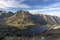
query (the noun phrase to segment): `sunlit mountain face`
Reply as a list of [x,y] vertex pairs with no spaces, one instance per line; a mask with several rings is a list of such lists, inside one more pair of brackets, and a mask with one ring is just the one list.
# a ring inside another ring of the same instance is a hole
[[56,16],[52,16],[43,14],[36,14],[34,15],[30,13],[27,11],[20,10],[14,13],[16,15],[12,15],[14,16],[8,18],[4,21],[7,21],[5,23],[12,26],[20,26],[20,24],[23,25],[25,24],[26,26],[33,25],[38,25],[36,24],[41,25],[45,25],[50,24],[48,25],[52,25],[56,24],[54,25],[60,24],[60,18]]
[[[1,32],[2,37],[3,36],[15,36],[13,35],[20,36],[28,36],[26,37],[39,34],[46,32],[45,31],[52,29],[51,28],[53,29],[54,27],[54,25],[57,25],[55,26],[60,25],[60,18],[56,16],[54,16],[43,14],[31,14],[29,11],[19,10],[18,11],[14,13],[12,12],[1,11],[0,14],[1,12],[0,19],[0,28],[3,28],[0,30]],[[5,30],[6,32],[7,33],[4,32]],[[3,35],[2,33],[3,31]],[[1,19],[1,17],[2,17],[2,18]],[[7,32],[7,30],[8,30],[8,31]],[[5,33],[5,34],[4,35],[4,33]],[[9,35],[7,35],[7,34],[8,34]]]

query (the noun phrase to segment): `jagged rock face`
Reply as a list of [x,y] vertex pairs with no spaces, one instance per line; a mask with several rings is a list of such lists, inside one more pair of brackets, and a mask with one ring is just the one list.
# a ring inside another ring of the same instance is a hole
[[31,14],[27,11],[26,11],[21,10],[14,13],[16,14],[12,17],[8,18],[8,21],[7,19],[6,24],[14,26],[18,26],[19,27],[23,26],[23,28],[26,24],[26,26],[35,25],[43,25],[47,24],[47,23],[44,18],[41,17],[43,16],[39,17],[35,15]]
[[55,25],[53,24],[57,25],[55,24],[60,24],[60,18],[56,16],[53,16],[41,14],[40,14],[35,15],[42,18],[48,23],[46,24]]
[[8,18],[14,15],[14,13],[12,12],[0,11],[0,19],[1,21],[5,19],[6,18]]
[[34,21],[30,20],[30,16],[31,14],[27,11],[20,10],[20,11],[15,12],[15,15],[11,17],[6,20],[6,24],[13,26],[21,27],[24,26],[22,27],[30,25],[34,25],[34,23],[31,23]]
[[[19,10],[19,11],[15,12],[15,14],[13,14],[12,12],[8,12],[7,14],[6,12],[3,13],[1,10],[1,15],[0,15],[0,19],[5,19],[3,22],[6,24],[4,24],[0,22],[0,24],[2,24],[0,25],[0,32],[2,33],[0,35],[2,34],[4,36],[5,35],[6,36],[6,35],[20,35],[20,33],[22,32],[22,30],[19,30],[23,28],[27,28],[28,31],[28,27],[31,27],[30,30],[33,26],[35,27],[36,26],[36,29],[38,25],[40,27],[41,25],[47,25],[48,23],[49,25],[60,24],[60,18],[56,16],[44,15],[43,14],[33,15],[33,14],[31,14],[28,11]],[[4,27],[1,29],[1,27]],[[1,25],[3,25],[1,26]],[[5,18],[6,18],[6,19]],[[35,29],[35,28],[34,28]],[[44,29],[44,28],[43,28]],[[32,30],[33,31],[33,30]],[[5,33],[6,32],[6,33]],[[5,33],[5,34],[4,33]]]
[[16,17],[24,18],[28,18],[26,17],[29,16],[31,14],[27,11],[20,10],[16,12]]
[[[31,14],[27,11],[20,10],[14,13],[10,12],[4,12],[6,11],[2,12],[1,10],[0,14],[1,12],[0,19],[5,19],[4,21],[5,24],[13,26],[22,27],[33,25],[43,25],[50,24],[48,25],[60,24],[60,18],[56,16],[52,16],[48,15],[40,14],[35,15]],[[4,18],[8,18],[6,19]]]

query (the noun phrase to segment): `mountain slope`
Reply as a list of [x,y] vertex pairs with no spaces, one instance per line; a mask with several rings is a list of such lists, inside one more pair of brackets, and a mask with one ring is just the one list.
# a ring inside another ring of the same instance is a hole
[[33,25],[47,25],[47,24],[51,25],[55,25],[60,24],[60,18],[56,16],[45,15],[39,14],[35,15],[31,14],[27,11],[20,10],[14,13],[16,14],[14,15],[13,16],[8,18],[8,19],[5,20],[5,23],[8,25],[15,26],[19,28],[23,28]]
[[12,12],[0,11],[0,21],[5,20],[3,19],[8,18],[14,15],[14,13]]
[[[36,14],[36,15],[31,14],[27,11],[20,10],[16,12],[14,14],[11,12],[6,13],[6,12],[2,13],[2,11],[0,12],[1,15],[0,15],[0,17],[2,16],[2,18],[0,18],[0,19],[2,19],[3,21],[0,20],[1,22],[0,22],[0,37],[4,36],[3,37],[6,37],[6,36],[14,36],[15,34],[16,36],[26,36],[26,35],[29,36],[31,34],[31,35],[34,35],[34,34],[39,34],[43,32],[45,34],[44,32],[46,32],[47,29],[50,30],[50,29],[57,29],[60,28],[60,18],[56,16],[44,15],[44,14]],[[2,16],[2,14],[5,14]],[[46,26],[48,24],[48,26]],[[46,29],[46,28],[48,28]],[[43,31],[41,32],[41,31]],[[49,26],[50,25],[50,26]],[[46,30],[45,29],[46,29]],[[37,31],[37,32],[36,32]]]
[[[6,25],[7,24],[12,26],[23,27],[31,25],[35,25],[34,21],[35,22],[36,21],[32,20],[34,16],[27,11],[19,10],[21,11],[17,11],[14,16],[11,17],[4,21],[6,21]],[[35,19],[37,19],[36,17]],[[32,16],[33,16],[33,17],[32,18]]]
[[54,25],[60,24],[60,18],[56,16],[52,16],[43,14],[36,14],[36,16],[41,17],[44,19],[46,19],[44,20],[48,23],[47,24],[53,25],[56,24]]

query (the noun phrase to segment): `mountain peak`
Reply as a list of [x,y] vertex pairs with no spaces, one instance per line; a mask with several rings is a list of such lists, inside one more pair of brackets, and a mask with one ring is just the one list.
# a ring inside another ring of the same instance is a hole
[[16,17],[25,17],[25,16],[30,14],[28,11],[20,10],[16,12]]
[[60,20],[59,22],[60,18],[58,17],[53,16],[53,17],[49,15],[41,14],[36,15],[30,14],[28,11],[20,10],[16,12],[15,11],[15,15],[11,17],[10,17],[7,19],[6,19],[5,23],[8,25],[20,27],[24,27],[34,25],[48,25],[46,24],[52,25],[54,25],[57,24],[55,25],[60,24]]
[[24,14],[25,13],[26,14],[30,12],[28,11],[22,10],[18,10],[16,13]]

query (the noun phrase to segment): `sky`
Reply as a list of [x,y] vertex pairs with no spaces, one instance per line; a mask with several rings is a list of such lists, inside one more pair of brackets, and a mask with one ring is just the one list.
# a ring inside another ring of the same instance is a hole
[[53,15],[60,16],[60,0],[0,0],[0,10],[9,11],[16,12],[14,11],[21,10],[26,10],[33,14],[39,14],[37,13],[44,14]]

